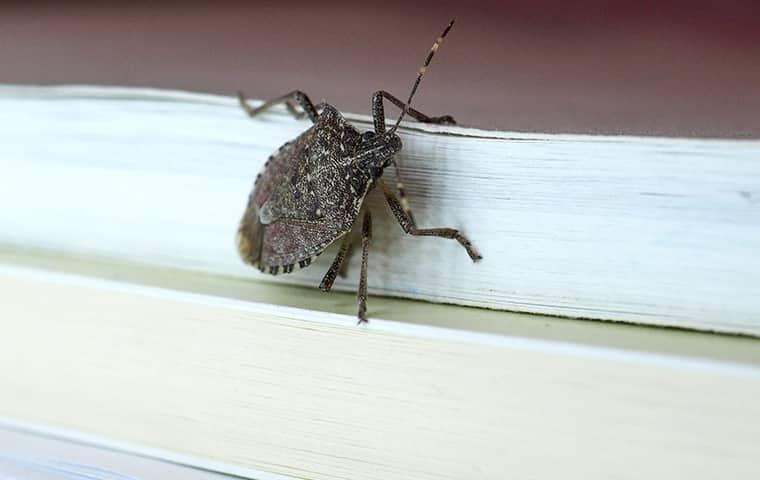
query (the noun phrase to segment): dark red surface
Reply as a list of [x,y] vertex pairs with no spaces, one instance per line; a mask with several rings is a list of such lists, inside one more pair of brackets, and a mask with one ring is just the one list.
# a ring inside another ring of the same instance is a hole
[[452,15],[459,19],[422,84],[417,106],[431,114],[451,113],[462,123],[483,127],[531,131],[621,133],[699,136],[760,137],[760,1],[692,2],[563,2],[543,1],[400,3],[277,2],[272,4],[215,2],[114,3],[106,7],[86,2],[0,3],[0,82],[38,84],[83,83],[155,86],[232,94],[240,88],[252,97],[268,98],[299,87],[317,101],[325,99],[345,111],[368,113],[371,91],[382,88],[404,97],[431,43]]

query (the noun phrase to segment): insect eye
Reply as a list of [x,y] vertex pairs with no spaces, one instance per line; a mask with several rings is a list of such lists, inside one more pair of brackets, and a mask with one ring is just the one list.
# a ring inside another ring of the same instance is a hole
[[373,139],[375,137],[374,132],[370,131],[367,131],[363,133],[362,137],[362,141],[366,142]]
[[388,139],[388,143],[393,151],[393,152],[397,152],[401,150],[402,146],[401,140],[398,136],[394,134]]

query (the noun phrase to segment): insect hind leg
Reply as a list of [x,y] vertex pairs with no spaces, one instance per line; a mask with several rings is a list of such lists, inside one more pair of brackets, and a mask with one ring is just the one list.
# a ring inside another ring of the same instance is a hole
[[[319,115],[317,109],[324,104],[319,104],[316,108],[307,95],[301,91],[296,90],[268,101],[257,107],[251,106],[242,92],[239,91],[237,94],[240,105],[249,116],[253,117],[279,104],[284,103],[289,112],[296,118],[302,118],[305,114],[313,122],[317,121]],[[295,108],[295,104],[299,105],[303,111],[300,112]]]

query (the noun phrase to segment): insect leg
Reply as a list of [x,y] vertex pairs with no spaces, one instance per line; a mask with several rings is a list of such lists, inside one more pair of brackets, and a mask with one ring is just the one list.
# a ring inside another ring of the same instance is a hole
[[351,232],[347,232],[344,236],[339,250],[330,267],[324,276],[319,286],[320,290],[325,292],[329,292],[337,276],[340,272],[351,243]]
[[[297,110],[293,102],[289,100],[285,101],[285,105],[289,113],[296,119],[300,119],[306,116],[306,110],[300,111]],[[322,110],[326,104],[324,101],[314,106],[314,109],[318,112]]]
[[341,267],[339,270],[338,275],[342,278],[346,278],[347,274],[348,267],[354,255],[355,251],[353,239],[349,243],[348,249],[345,258]]
[[367,323],[366,312],[367,288],[367,276],[368,256],[369,246],[371,241],[372,231],[372,224],[370,210],[365,210],[362,228],[362,259],[359,288],[357,293],[358,307],[358,311],[357,315],[360,323]]
[[391,210],[402,228],[406,233],[415,236],[431,236],[454,239],[464,247],[470,258],[475,262],[483,258],[473,247],[468,239],[457,230],[452,228],[431,228],[421,229],[417,227],[413,219],[405,212],[403,207],[393,193],[389,190],[385,184],[381,182],[383,192]]
[[396,180],[396,186],[399,196],[399,203],[413,225],[415,225],[414,218],[411,209],[410,205],[407,199],[404,186],[401,180],[399,169],[397,162],[394,159],[393,163]]
[[[383,103],[383,99],[387,99],[403,111],[407,106],[400,100],[386,91],[381,90],[374,93],[372,99],[372,108],[374,128],[376,134],[383,134],[386,130],[384,108]],[[407,113],[417,120],[421,122],[441,124],[454,124],[456,123],[450,115],[446,115],[438,117],[430,117],[422,113],[415,109],[408,107]],[[393,165],[395,170],[397,190],[400,198],[401,205],[409,217],[413,218],[405,193],[403,184],[401,181],[398,166],[394,160]]]
[[[384,133],[386,129],[383,99],[386,99],[403,111],[406,106],[402,101],[386,91],[381,90],[375,92],[372,97],[372,113],[375,131],[376,135]],[[418,110],[409,107],[407,113],[418,121],[426,123],[445,124],[451,125],[456,124],[455,120],[449,115],[435,117],[431,117],[418,111]]]
[[[308,116],[312,122],[316,122],[318,117],[317,110],[307,95],[297,90],[268,101],[257,107],[253,107],[249,105],[243,93],[238,91],[238,99],[241,106],[251,118],[263,112],[280,103],[284,103],[289,112],[296,118],[300,118],[304,115]],[[294,102],[298,104],[304,111],[299,113],[294,106]]]
[[[455,23],[455,19],[452,19],[447,26],[433,44],[422,66],[419,68],[417,76],[407,99],[406,103],[403,103],[391,95],[386,92],[377,92],[380,98],[387,98],[398,106],[402,107],[402,112],[391,129],[391,132],[395,132],[405,115],[411,113],[411,102],[434,56],[439,49],[442,43]],[[423,121],[436,121],[441,124],[449,121],[453,123],[453,119],[450,116],[440,117],[433,119],[416,111],[414,117]],[[382,106],[382,100],[377,102]],[[381,125],[384,127],[384,120]],[[379,125],[376,121],[375,126]]]

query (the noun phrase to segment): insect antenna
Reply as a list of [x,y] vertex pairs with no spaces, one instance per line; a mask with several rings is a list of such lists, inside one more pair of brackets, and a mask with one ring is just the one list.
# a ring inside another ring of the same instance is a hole
[[409,110],[411,105],[411,102],[426,71],[433,57],[442,43],[444,39],[454,24],[456,19],[454,18],[449,23],[440,36],[436,40],[431,48],[423,65],[419,70],[417,77],[403,110],[393,127],[391,128],[390,133],[394,133],[398,128],[400,123]]

